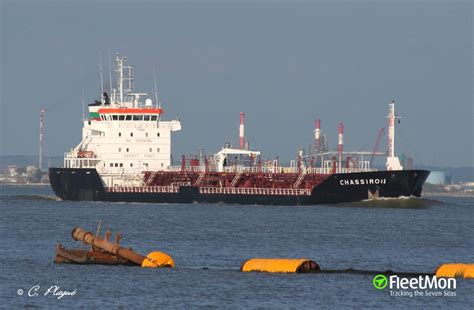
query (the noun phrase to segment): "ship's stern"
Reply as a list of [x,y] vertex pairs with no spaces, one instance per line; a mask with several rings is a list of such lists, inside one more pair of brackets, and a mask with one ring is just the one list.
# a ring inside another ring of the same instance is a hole
[[49,176],[51,187],[57,197],[63,200],[97,200],[100,192],[104,192],[104,186],[99,175],[95,169],[77,168],[49,168]]

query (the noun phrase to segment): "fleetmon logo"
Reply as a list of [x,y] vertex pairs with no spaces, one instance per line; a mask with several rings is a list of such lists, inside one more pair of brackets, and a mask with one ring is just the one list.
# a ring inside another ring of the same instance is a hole
[[385,288],[388,284],[387,276],[380,274],[374,277],[372,282],[375,288],[381,290]]

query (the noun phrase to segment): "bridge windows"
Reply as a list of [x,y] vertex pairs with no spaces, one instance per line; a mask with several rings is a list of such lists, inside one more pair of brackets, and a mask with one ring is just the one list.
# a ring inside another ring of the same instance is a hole
[[146,115],[126,114],[99,114],[98,118],[103,121],[153,121],[157,121],[159,116],[157,115]]
[[101,113],[100,118],[101,120],[105,120],[124,121],[157,121],[158,119],[158,115],[134,115],[136,114],[130,115],[125,114],[115,115],[117,114],[109,115],[102,115]]

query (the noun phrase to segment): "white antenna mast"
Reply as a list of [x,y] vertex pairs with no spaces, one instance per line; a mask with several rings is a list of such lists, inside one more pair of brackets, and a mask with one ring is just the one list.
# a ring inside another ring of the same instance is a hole
[[[110,48],[108,51],[108,55],[109,71],[109,89],[110,87],[109,91],[109,93],[110,91],[109,96],[113,96],[112,93],[113,92],[112,87],[112,70],[111,63]],[[115,100],[115,98],[112,99]]]
[[[161,108],[161,102],[158,97],[157,87],[156,76],[156,72],[155,68],[153,69],[154,81],[155,95],[155,99],[158,105],[158,108],[162,109]],[[159,124],[161,114],[158,114],[157,121]]]
[[155,96],[155,100],[158,105],[159,108],[161,108],[161,101],[159,101],[158,96],[157,88],[156,75],[156,71],[154,67],[153,71],[154,79],[154,86]]
[[39,145],[39,169],[41,172],[42,168],[43,147],[44,131],[43,127],[44,128],[43,124],[44,122],[44,114],[46,111],[46,109],[45,108],[41,108],[40,111],[40,126]]
[[84,96],[84,92],[82,87],[82,120],[84,123],[85,119],[85,111]]
[[100,68],[100,72],[101,88],[101,93],[100,95],[102,105],[104,102],[104,97],[103,92],[104,94],[103,81],[103,76],[102,61],[101,50],[99,53]]
[[123,58],[119,57],[118,53],[116,56],[116,64],[117,82],[117,86],[119,95],[119,99],[122,104],[123,101],[123,84],[124,80],[123,73]]

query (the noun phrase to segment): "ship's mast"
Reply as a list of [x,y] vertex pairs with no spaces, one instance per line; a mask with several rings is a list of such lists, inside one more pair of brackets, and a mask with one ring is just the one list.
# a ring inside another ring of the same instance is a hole
[[117,77],[117,88],[119,95],[119,100],[122,104],[124,102],[124,98],[127,94],[133,90],[133,67],[129,65],[125,65],[126,57],[120,57],[117,53],[116,58],[116,70],[115,70]]
[[123,102],[123,57],[119,57],[118,53],[116,56],[116,71],[115,69],[117,76],[117,87],[119,94],[119,98],[120,102]]
[[112,96],[112,101],[115,101],[115,98],[113,93],[114,91],[112,85],[112,74],[111,61],[110,50],[108,50],[108,56],[109,74],[109,96]]
[[44,113],[47,111],[43,108],[41,108],[40,111],[40,123],[39,142],[39,161],[38,165],[40,172],[42,169],[43,146],[44,128]]
[[387,117],[388,119],[389,124],[388,129],[388,157],[395,157],[394,153],[395,147],[394,148],[395,138],[395,103],[393,100],[389,105],[389,113]]
[[399,159],[395,155],[395,119],[398,118],[395,114],[395,102],[393,101],[389,105],[389,113],[387,117],[388,119],[388,143],[387,160],[386,164],[387,170],[402,170],[403,168],[400,163]]
[[99,53],[100,70],[100,74],[101,90],[100,96],[101,100],[101,103],[104,104],[104,97],[103,92],[104,94],[103,77],[102,59],[102,55],[103,54]]
[[[154,67],[153,71],[154,81],[155,100],[155,105],[156,103],[161,110],[161,100],[159,100],[157,87],[156,72]],[[162,115],[158,115],[157,122],[159,123],[161,116]]]
[[155,69],[153,69],[154,83],[155,100],[156,104],[158,104],[158,107],[161,108],[161,101],[159,101],[158,96],[157,88],[156,73]]
[[316,153],[317,155],[320,151],[321,145],[320,141],[321,131],[321,121],[319,118],[315,120],[315,127],[314,134],[315,134],[314,138],[315,142],[315,147]]

